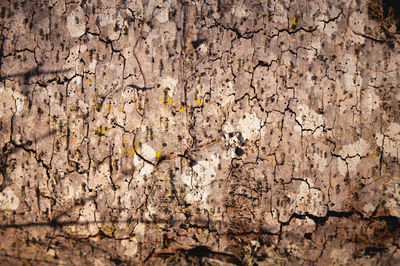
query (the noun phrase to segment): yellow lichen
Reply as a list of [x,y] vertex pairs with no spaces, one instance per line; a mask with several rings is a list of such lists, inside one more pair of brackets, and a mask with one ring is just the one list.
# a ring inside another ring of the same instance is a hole
[[197,105],[201,105],[202,100],[200,96],[196,101]]
[[373,154],[368,157],[371,159],[372,159],[376,157],[377,157],[378,153],[379,152],[375,149]]
[[294,17],[291,22],[291,27],[296,27],[298,19],[297,17]]
[[265,15],[265,20],[268,21],[270,20],[270,13],[268,10]]
[[173,104],[173,99],[171,97],[167,97],[165,100],[163,97],[159,97],[161,98],[159,99],[161,103],[165,106],[168,104],[171,105]]
[[134,148],[137,153],[139,150],[140,145],[141,147],[141,141],[137,142],[134,143]]
[[133,147],[131,147],[128,151],[129,157],[132,158],[134,151]]
[[104,136],[107,131],[107,129],[105,128],[102,127],[104,126],[98,126],[100,127],[96,127],[94,130],[95,134],[99,136]]

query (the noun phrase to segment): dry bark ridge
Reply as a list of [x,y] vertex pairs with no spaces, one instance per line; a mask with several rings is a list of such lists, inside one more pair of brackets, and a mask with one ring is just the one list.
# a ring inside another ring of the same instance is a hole
[[362,1],[160,1],[99,1],[16,1],[0,2],[0,259],[3,264],[178,264],[265,265],[276,264],[399,264],[400,177],[399,150],[400,145],[399,94],[399,12],[393,2],[380,0]]

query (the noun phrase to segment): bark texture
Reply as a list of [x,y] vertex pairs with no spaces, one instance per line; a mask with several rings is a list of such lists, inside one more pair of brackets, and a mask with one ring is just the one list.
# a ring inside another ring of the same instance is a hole
[[82,0],[20,1],[12,0],[0,2],[0,210],[0,260],[2,264],[58,264],[65,265],[155,264],[264,265],[279,264],[399,264],[400,172],[399,156],[400,138],[400,117],[398,11],[388,0],[352,1],[289,0],[241,1]]

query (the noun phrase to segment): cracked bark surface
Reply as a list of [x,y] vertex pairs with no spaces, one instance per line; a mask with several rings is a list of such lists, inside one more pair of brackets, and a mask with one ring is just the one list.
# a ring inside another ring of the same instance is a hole
[[381,1],[206,1],[116,1],[16,1],[0,2],[0,178],[0,262],[11,264],[162,264],[258,265],[283,264],[400,264],[399,238],[400,212],[400,170],[399,69],[400,61],[397,25]]

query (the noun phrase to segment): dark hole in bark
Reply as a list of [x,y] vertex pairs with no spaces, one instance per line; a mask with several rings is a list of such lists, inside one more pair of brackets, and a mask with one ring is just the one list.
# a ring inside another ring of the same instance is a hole
[[381,247],[377,247],[371,246],[372,247],[368,247],[364,249],[364,254],[367,256],[372,256],[372,257],[376,255],[378,253],[383,253],[387,252],[388,249],[386,248]]
[[196,165],[197,163],[198,162],[192,159],[190,159],[189,166],[192,167]]
[[241,156],[245,153],[244,150],[239,147],[236,147],[235,149],[235,153],[237,156]]
[[304,236],[304,238],[309,239],[310,241],[312,234],[313,233],[305,233]]
[[200,45],[206,41],[206,39],[197,39],[199,40],[192,41],[192,44],[194,48],[195,49],[200,46]]

